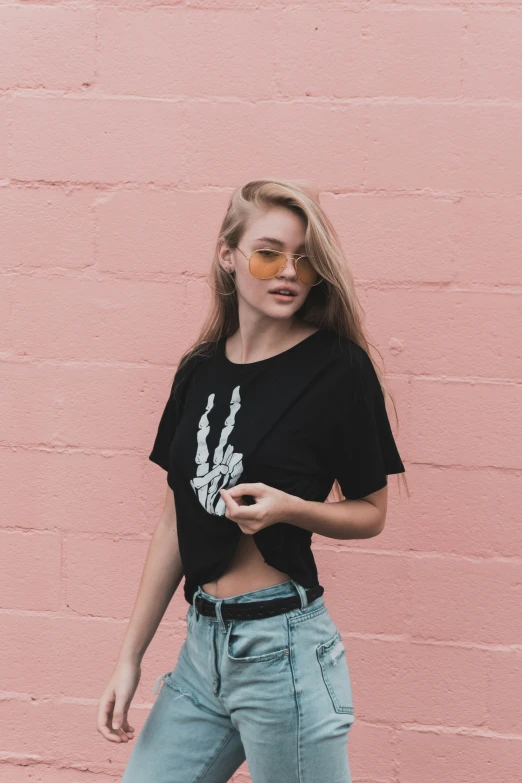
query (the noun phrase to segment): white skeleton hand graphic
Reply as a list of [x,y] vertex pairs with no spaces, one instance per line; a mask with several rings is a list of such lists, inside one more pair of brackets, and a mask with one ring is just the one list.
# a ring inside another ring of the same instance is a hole
[[230,412],[225,421],[218,444],[214,453],[212,470],[208,464],[209,453],[207,446],[207,437],[210,430],[208,414],[213,409],[215,394],[209,394],[206,409],[200,419],[197,437],[198,446],[196,455],[197,475],[190,482],[201,504],[208,513],[221,516],[225,514],[226,506],[219,493],[219,489],[234,486],[237,482],[243,470],[242,458],[244,454],[234,452],[233,446],[228,444],[223,454],[228,438],[233,429],[236,414],[241,406],[239,391],[240,387],[236,386],[232,392],[230,403]]

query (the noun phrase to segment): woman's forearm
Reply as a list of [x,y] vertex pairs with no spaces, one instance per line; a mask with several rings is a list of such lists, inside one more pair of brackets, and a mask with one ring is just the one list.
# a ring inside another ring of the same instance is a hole
[[119,655],[119,661],[126,660],[141,661],[144,654],[157,629],[170,601],[182,578],[183,572],[175,521],[170,517],[161,517],[150,541],[136,599]]
[[308,501],[296,497],[292,502],[289,517],[290,522],[311,532],[315,532],[324,536],[337,539],[362,539],[376,536],[381,532],[383,525],[383,511],[366,500],[345,500],[327,503]]

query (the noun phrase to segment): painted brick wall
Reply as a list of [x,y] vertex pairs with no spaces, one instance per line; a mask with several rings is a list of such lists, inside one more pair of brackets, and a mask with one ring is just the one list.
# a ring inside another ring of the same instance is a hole
[[[131,747],[106,743],[95,730],[97,701],[110,675],[134,599],[146,548],[164,498],[165,474],[146,460],[176,361],[195,336],[208,302],[207,271],[216,234],[231,188],[247,178],[272,175],[305,178],[320,189],[323,204],[341,234],[367,315],[367,327],[383,356],[401,419],[397,437],[406,464],[412,499],[400,498],[392,477],[387,527],[378,538],[350,543],[315,537],[314,546],[330,609],[346,640],[357,714],[349,745],[354,780],[366,783],[515,783],[522,768],[520,705],[522,662],[520,479],[520,314],[522,218],[522,1],[318,2],[223,0],[196,2],[2,2],[0,6],[0,234],[1,389],[0,668],[0,782],[11,783],[117,783]],[[142,679],[131,709],[131,724],[140,728],[153,700],[151,689],[156,675],[173,667],[183,636],[184,600],[176,595],[144,660]],[[236,783],[249,781],[246,764],[235,775]]]

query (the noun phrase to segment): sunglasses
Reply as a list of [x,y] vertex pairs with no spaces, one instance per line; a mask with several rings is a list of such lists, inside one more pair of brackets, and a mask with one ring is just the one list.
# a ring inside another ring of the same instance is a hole
[[[285,267],[289,254],[271,249],[265,248],[254,251],[249,257],[238,247],[237,249],[248,259],[250,273],[258,279],[269,279],[275,276]],[[323,280],[314,268],[308,256],[302,255],[295,258],[295,268],[298,279],[304,284],[311,287],[319,284]]]

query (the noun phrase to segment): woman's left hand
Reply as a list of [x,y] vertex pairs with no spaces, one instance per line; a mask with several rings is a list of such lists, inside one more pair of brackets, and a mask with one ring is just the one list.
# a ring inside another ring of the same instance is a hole
[[[278,522],[289,521],[295,508],[299,498],[260,482],[255,483],[242,483],[227,489],[220,489],[221,496],[226,505],[225,516],[238,524],[243,533],[251,535],[266,527]],[[253,497],[255,501],[252,505],[248,505],[241,499],[245,494]]]

